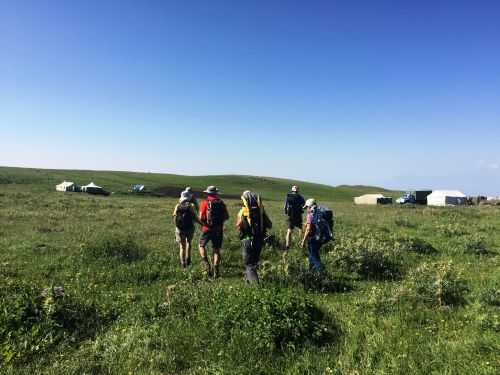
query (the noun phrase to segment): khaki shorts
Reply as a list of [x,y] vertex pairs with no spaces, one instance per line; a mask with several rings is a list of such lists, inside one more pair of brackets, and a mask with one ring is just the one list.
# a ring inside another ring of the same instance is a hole
[[185,232],[183,232],[177,228],[176,227],[175,234],[175,238],[177,243],[181,243],[186,241],[191,242],[194,236],[194,227],[192,230]]

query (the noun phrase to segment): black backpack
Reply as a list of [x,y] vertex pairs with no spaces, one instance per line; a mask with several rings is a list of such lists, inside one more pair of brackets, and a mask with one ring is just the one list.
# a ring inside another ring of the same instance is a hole
[[287,210],[286,214],[292,219],[296,219],[301,217],[303,212],[303,200],[301,196],[297,193],[288,193],[287,196]]
[[209,227],[218,226],[222,226],[224,222],[228,219],[227,215],[227,211],[224,202],[220,199],[208,200],[207,219],[207,223]]
[[254,239],[258,239],[262,240],[266,235],[267,229],[272,229],[272,223],[269,218],[265,212],[261,213],[261,208],[258,206],[254,206],[249,208],[249,218],[244,217],[243,220],[241,229],[240,238],[242,238],[246,235],[250,235]]
[[194,219],[192,209],[190,203],[183,203],[179,204],[176,211],[175,222],[177,228],[182,231],[191,231],[194,227]]

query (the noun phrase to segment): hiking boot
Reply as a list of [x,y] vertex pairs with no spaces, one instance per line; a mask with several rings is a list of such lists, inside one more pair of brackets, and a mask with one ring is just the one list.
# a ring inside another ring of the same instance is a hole
[[208,259],[204,258],[206,259],[202,259],[202,266],[203,274],[209,277],[213,276],[212,275],[212,269],[208,260]]
[[213,277],[214,279],[219,278],[220,278],[220,270],[218,265],[216,266],[214,266],[213,271]]

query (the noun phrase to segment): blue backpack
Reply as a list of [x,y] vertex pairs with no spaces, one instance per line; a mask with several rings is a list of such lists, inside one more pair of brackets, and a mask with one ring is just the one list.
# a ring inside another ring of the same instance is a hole
[[314,209],[313,214],[313,223],[315,230],[314,234],[316,240],[322,244],[326,244],[334,238],[333,233],[334,220],[333,213],[329,208],[319,206]]

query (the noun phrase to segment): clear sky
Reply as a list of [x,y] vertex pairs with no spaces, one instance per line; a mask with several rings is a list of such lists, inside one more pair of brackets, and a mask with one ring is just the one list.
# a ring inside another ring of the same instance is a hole
[[114,1],[0,0],[0,165],[36,167],[149,171],[189,174],[247,174],[297,178],[331,184],[371,184],[403,189],[427,187],[461,189],[468,193],[500,194],[500,1],[384,1],[287,1],[283,0],[225,1]]

